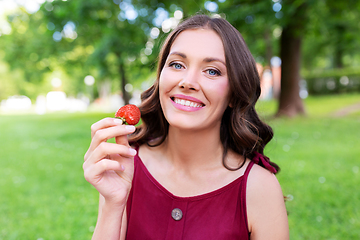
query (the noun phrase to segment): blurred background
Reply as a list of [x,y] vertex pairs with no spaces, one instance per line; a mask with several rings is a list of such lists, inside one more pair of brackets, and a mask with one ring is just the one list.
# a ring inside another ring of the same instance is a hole
[[98,193],[84,180],[82,169],[83,156],[90,142],[90,125],[104,117],[112,117],[115,110],[127,103],[139,104],[141,92],[151,86],[156,77],[157,57],[162,43],[168,34],[182,20],[197,13],[225,18],[241,32],[256,61],[261,78],[262,94],[257,105],[258,112],[274,129],[275,137],[264,152],[283,169],[278,176],[287,200],[291,239],[358,239],[360,235],[360,193],[357,189],[360,182],[359,166],[360,114],[360,0],[245,0],[233,1],[227,0],[207,1],[179,0],[168,1],[154,0],[0,0],[0,223],[0,239],[90,239],[96,222]]

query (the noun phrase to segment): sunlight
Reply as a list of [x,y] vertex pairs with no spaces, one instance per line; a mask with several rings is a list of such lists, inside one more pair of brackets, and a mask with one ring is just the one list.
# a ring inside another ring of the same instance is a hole
[[75,30],[76,26],[74,22],[70,21],[68,21],[64,26],[63,28],[62,35],[67,38],[74,39],[78,38],[77,37],[77,34]]
[[46,106],[48,110],[53,111],[58,111],[65,110],[66,108],[66,95],[64,92],[60,91],[52,91],[46,94]]
[[92,76],[91,75],[87,75],[84,79],[84,83],[88,86],[92,86],[95,82],[95,78]]
[[153,20],[154,21],[152,21],[155,26],[160,27],[165,20],[168,19],[169,15],[169,13],[163,8],[159,7],[155,12],[156,16]]
[[5,100],[1,101],[1,106],[3,110],[27,110],[31,108],[31,100],[26,96],[21,95],[19,96],[12,96]]
[[204,3],[206,9],[211,12],[216,12],[218,10],[218,6],[216,2],[208,1],[206,3],[205,1],[205,5]]
[[181,20],[183,17],[183,12],[180,10],[176,10],[174,13],[174,18],[178,20]]
[[160,34],[160,30],[156,27],[154,27],[151,29],[150,36],[152,39],[156,39],[159,35]]

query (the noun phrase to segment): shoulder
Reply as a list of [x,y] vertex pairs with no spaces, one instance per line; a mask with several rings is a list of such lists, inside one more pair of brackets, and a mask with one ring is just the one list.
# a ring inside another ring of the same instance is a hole
[[254,164],[249,174],[247,182],[248,193],[255,194],[260,194],[261,192],[270,193],[268,194],[275,193],[283,195],[282,194],[280,185],[275,175],[266,169],[262,167],[257,164]]
[[276,203],[283,203],[284,201],[282,190],[280,185],[275,175],[269,171],[262,167],[256,164],[254,164],[249,174],[247,182],[247,194],[246,192],[247,200],[247,205],[252,211],[251,207],[254,207],[254,209],[259,209],[260,206],[264,207],[273,205]]
[[282,189],[275,175],[261,166],[254,164],[249,174],[247,182],[247,190],[246,194],[247,210],[249,230],[251,233],[251,239],[288,239],[288,227],[287,216]]

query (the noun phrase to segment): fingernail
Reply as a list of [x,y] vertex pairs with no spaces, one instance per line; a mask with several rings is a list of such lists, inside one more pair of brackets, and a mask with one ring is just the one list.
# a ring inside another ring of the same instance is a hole
[[131,125],[127,125],[126,124],[125,129],[131,132],[135,131],[135,126]]
[[122,124],[124,122],[120,119],[116,118],[114,119],[114,123],[118,124]]
[[135,149],[129,148],[129,152],[131,156],[135,156],[137,152]]

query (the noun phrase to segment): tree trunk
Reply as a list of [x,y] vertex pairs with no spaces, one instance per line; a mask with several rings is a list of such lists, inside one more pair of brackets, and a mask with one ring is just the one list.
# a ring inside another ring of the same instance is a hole
[[283,115],[291,117],[295,116],[299,114],[305,114],[305,111],[302,99],[301,99],[299,94],[300,88],[299,83],[300,79],[301,43],[301,36],[294,36],[292,30],[285,28],[282,33],[281,40],[281,51],[280,56],[282,60],[281,73],[281,88],[278,111],[276,115],[279,116],[283,116]]
[[125,87],[127,83],[127,81],[124,68],[124,63],[120,62],[119,67],[119,71],[121,78],[121,90],[123,95],[123,99],[125,104],[129,104],[130,97],[128,93],[125,89]]
[[305,115],[305,110],[303,102],[299,94],[300,88],[300,84],[301,51],[302,35],[304,34],[305,26],[305,15],[306,6],[303,4],[298,7],[292,17],[293,20],[288,23],[283,29],[280,42],[280,57],[282,61],[281,70],[281,87],[278,110],[275,116],[284,116],[293,117],[297,115]]

